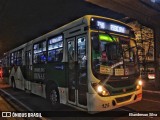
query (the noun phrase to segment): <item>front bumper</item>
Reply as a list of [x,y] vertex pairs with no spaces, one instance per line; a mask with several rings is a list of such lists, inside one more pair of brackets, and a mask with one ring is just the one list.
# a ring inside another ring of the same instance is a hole
[[134,103],[141,100],[142,98],[142,89],[140,89],[140,90],[128,93],[127,93],[120,95],[110,96],[106,97],[102,97],[95,93],[96,94],[87,94],[88,106],[87,105],[88,109],[88,112],[94,112],[94,113],[102,111],[106,111],[114,109],[120,107],[130,104]]

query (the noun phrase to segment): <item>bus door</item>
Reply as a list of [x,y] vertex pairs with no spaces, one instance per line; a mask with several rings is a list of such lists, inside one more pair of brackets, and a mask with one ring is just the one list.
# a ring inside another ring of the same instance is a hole
[[88,90],[87,83],[87,60],[86,45],[86,36],[82,35],[83,36],[78,36],[76,37],[77,55],[76,53],[77,57],[77,62],[78,62],[77,66],[76,70],[77,68],[77,94],[78,106],[80,106],[84,108],[86,108],[87,104],[87,94]]
[[67,49],[68,65],[68,102],[72,104],[76,105],[76,83],[77,85],[76,80],[76,63],[75,61],[76,57],[76,53],[75,48],[76,50],[75,45],[75,38],[71,38],[67,40]]
[[67,40],[67,46],[68,68],[68,102],[75,105],[86,108],[87,103],[87,99],[86,95],[87,91],[87,78],[86,55],[86,40],[84,36],[76,36],[78,37],[71,38]]

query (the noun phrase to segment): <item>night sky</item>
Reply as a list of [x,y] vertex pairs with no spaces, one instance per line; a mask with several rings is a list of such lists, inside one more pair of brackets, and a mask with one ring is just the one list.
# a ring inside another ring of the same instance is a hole
[[24,43],[42,35],[63,25],[76,19],[88,14],[92,14],[109,17],[117,19],[121,19],[125,16],[111,11],[86,2],[82,0],[0,0],[0,57],[5,52],[14,48]]

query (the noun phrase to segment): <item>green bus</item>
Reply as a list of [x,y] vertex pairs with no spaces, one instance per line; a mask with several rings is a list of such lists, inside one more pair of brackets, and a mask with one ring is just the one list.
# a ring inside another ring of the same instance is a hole
[[134,37],[134,32],[128,25],[116,20],[104,17],[92,15],[87,15],[76,20],[26,43],[4,54],[2,61],[3,73],[3,79],[11,85],[11,87],[29,91],[34,94],[41,96],[49,100],[53,104],[59,103],[69,105],[90,112],[97,112],[110,110],[142,100],[142,83],[139,72],[137,53],[137,46]]

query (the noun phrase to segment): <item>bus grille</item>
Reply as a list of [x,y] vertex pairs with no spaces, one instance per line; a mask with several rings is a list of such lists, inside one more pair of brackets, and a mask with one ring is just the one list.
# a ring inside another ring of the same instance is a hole
[[122,87],[126,87],[134,84],[135,82],[135,80],[131,79],[133,80],[122,80],[116,81],[112,80],[111,82],[110,80],[106,83],[113,87],[115,88]]
[[[114,90],[111,92],[114,96],[114,94],[119,94],[124,93],[123,89],[118,89],[120,90]],[[135,90],[135,87],[131,87],[133,88],[126,88],[126,91],[124,92],[130,92]]]
[[119,103],[130,100],[131,99],[131,95],[128,96],[116,98],[117,103]]

